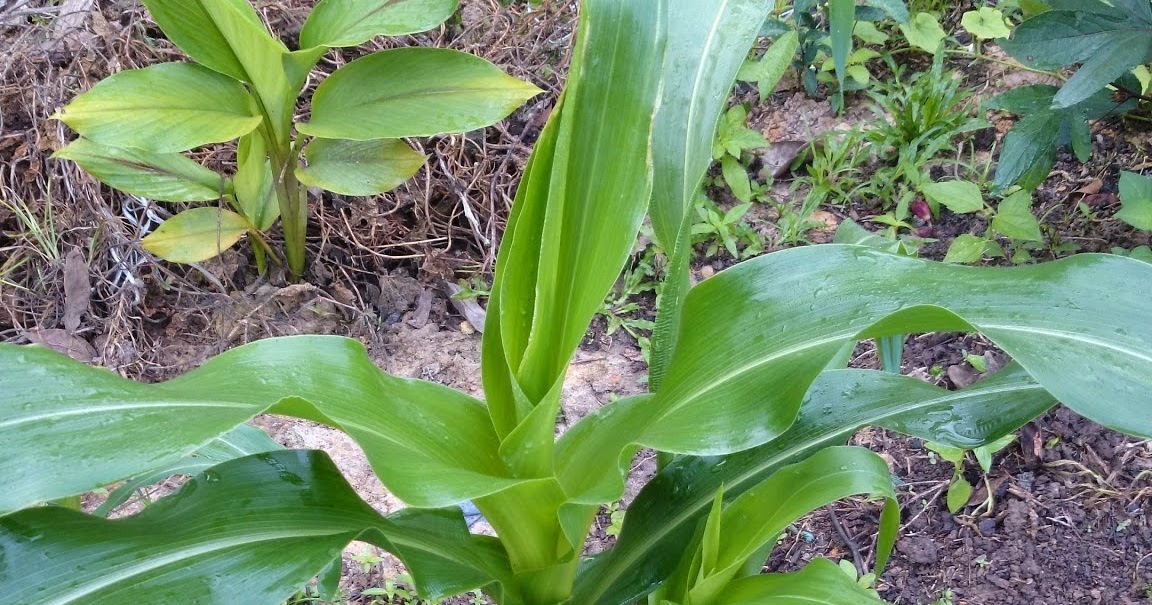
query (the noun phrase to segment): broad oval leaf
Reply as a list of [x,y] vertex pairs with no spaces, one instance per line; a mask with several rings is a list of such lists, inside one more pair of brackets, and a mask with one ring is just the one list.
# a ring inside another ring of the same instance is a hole
[[146,385],[120,378],[103,369],[88,367],[43,348],[0,345],[0,383],[6,386],[0,402],[0,475],[9,478],[0,495],[0,513],[91,490],[180,459],[254,415],[268,411],[307,418],[343,429],[362,446],[375,471],[394,494],[412,505],[431,507],[445,506],[488,494],[518,483],[508,477],[496,452],[498,444],[482,402],[434,383],[392,377],[378,370],[357,341],[336,337],[306,336],[261,340],[223,353],[191,372],[168,382]]
[[329,47],[356,46],[378,35],[397,36],[426,31],[440,24],[456,10],[460,0],[321,0],[313,9],[300,32],[300,44],[302,48],[322,46]]
[[206,68],[188,63],[165,63],[149,67],[119,72],[101,81],[53,115],[84,137],[98,143],[113,147],[127,147],[162,153],[180,152],[207,144],[232,140],[254,130],[261,121],[250,96],[239,82]]
[[345,195],[366,196],[390,191],[415,175],[425,160],[424,156],[414,151],[401,140],[395,139],[364,141],[339,140],[315,138],[303,150],[309,166],[297,170],[296,175],[301,183]]
[[888,254],[871,249],[833,244],[778,252],[746,262],[701,283],[687,297],[678,350],[655,402],[660,418],[638,442],[658,450],[702,454],[723,453],[751,447],[773,438],[791,423],[804,391],[842,345],[851,340],[921,331],[981,331],[1024,367],[1050,392],[1074,410],[1106,426],[1137,435],[1152,435],[1152,322],[1144,321],[1152,312],[1148,288],[1132,284],[1152,284],[1152,266],[1129,259],[1107,255],[1082,255],[1042,265],[1010,268],[961,267]]
[[80,138],[54,153],[52,157],[71,160],[105,184],[125,192],[158,201],[185,202],[215,200],[230,192],[231,186],[222,176],[211,170],[178,153],[156,153],[133,148],[110,147]]
[[172,262],[183,263],[196,263],[216,256],[236,243],[252,225],[242,216],[232,211],[214,207],[204,207],[186,210],[166,220],[154,231],[141,241],[143,248],[159,257]]
[[984,208],[983,198],[979,186],[973,182],[953,180],[926,184],[922,187],[923,193],[927,198],[935,203],[946,207],[953,212],[959,214],[976,212]]
[[324,453],[304,450],[271,452],[245,457],[213,467],[187,482],[177,494],[161,500],[134,517],[111,521],[56,507],[38,507],[0,518],[0,551],[6,554],[3,578],[5,602],[35,605],[150,603],[198,603],[217,605],[278,605],[334,559],[353,538],[378,544],[402,558],[418,578],[438,588],[477,587],[508,576],[507,561],[491,539],[470,536],[459,512],[406,511],[384,518],[360,499]]
[[312,99],[312,121],[298,125],[298,131],[308,135],[332,139],[366,140],[423,136],[472,130],[490,125],[505,117],[526,100],[541,92],[536,86],[507,75],[494,65],[480,58],[454,50],[426,48],[402,48],[378,52],[356,60],[337,70],[318,87]]

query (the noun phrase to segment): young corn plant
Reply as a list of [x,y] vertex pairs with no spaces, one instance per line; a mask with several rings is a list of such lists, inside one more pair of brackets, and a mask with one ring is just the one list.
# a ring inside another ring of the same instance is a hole
[[[764,15],[762,0],[584,0],[581,9],[570,80],[526,167],[499,253],[482,342],[485,402],[435,383],[389,376],[375,367],[359,343],[344,338],[307,336],[262,340],[226,352],[181,377],[157,384],[139,384],[36,347],[0,346],[0,554],[0,604],[174,602],[277,605],[315,577],[322,590],[335,593],[340,552],[352,539],[372,543],[402,558],[421,597],[429,600],[480,588],[501,605],[669,603],[702,605],[802,601],[843,605],[878,602],[876,595],[823,558],[792,574],[759,574],[780,533],[800,515],[845,496],[865,493],[885,500],[874,571],[882,574],[898,519],[887,465],[866,449],[843,446],[855,429],[871,423],[969,450],[1006,434],[1060,401],[1101,424],[1152,437],[1152,305],[1145,284],[1152,283],[1152,264],[1106,255],[1083,255],[1040,266],[979,268],[939,264],[856,245],[813,246],[769,254],[737,265],[690,288],[692,201],[709,166],[715,123]],[[653,338],[650,392],[612,402],[554,437],[567,363],[627,260],[646,212],[669,261]],[[113,521],[46,504],[176,463],[260,412],[297,416],[342,429],[360,444],[384,484],[410,507],[384,517],[358,498],[325,453],[306,450],[275,450],[239,456],[199,472],[178,491],[133,516]],[[840,369],[858,339],[934,330],[980,331],[1016,360],[1003,370],[964,390],[950,392],[901,374]],[[600,506],[620,500],[632,456],[643,446],[660,451],[661,470],[628,507],[616,546],[590,559],[580,554]],[[494,528],[496,537],[470,534],[458,503],[472,501]]]
[[[299,50],[291,51],[273,36],[246,0],[144,0],[160,29],[195,62],[167,63],[119,72],[100,82],[54,114],[81,136],[54,155],[73,161],[105,184],[130,194],[165,202],[216,201],[216,206],[189,209],[169,219],[141,242],[148,251],[173,262],[191,263],[211,258],[249,234],[258,267],[264,273],[270,249],[263,235],[280,218],[289,272],[297,278],[304,273],[308,186],[345,195],[373,195],[391,190],[415,174],[425,160],[401,139],[477,129],[498,121],[540,90],[477,57],[448,49],[402,48],[373,53],[350,62],[327,77],[312,94],[309,121],[295,122],[296,104],[313,67],[330,48],[356,46],[376,36],[410,34],[436,27],[455,11],[459,0],[320,0],[300,30]],[[235,173],[229,179],[197,163],[182,153],[205,145],[237,140]]]

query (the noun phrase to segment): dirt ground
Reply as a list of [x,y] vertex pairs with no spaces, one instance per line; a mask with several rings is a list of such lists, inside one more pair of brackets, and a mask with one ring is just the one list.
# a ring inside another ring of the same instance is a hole
[[[135,2],[64,1],[0,4],[0,200],[0,288],[0,342],[42,342],[137,379],[156,381],[176,376],[229,347],[271,336],[302,333],[347,335],[361,340],[381,367],[397,375],[433,380],[479,395],[479,321],[446,296],[444,283],[489,274],[519,172],[563,82],[573,25],[571,7],[562,2],[504,7],[495,0],[465,0],[458,16],[436,32],[372,44],[447,46],[479,54],[547,90],[503,123],[484,132],[414,141],[431,159],[414,180],[389,194],[368,198],[325,197],[312,205],[308,281],[290,285],[281,274],[257,277],[246,246],[191,268],[156,262],[140,250],[144,207],[99,184],[69,163],[48,159],[71,135],[48,115],[110,72],[180,58]],[[978,486],[966,514],[950,515],[943,502],[952,466],[935,458],[920,441],[869,428],[854,439],[886,456],[899,489],[904,518],[894,558],[876,588],[893,603],[927,605],[1152,604],[1152,443],[1125,437],[1059,408],[1023,428],[1016,443],[1000,454],[986,483],[970,464],[965,477]],[[1064,155],[1040,192],[1040,214],[1064,238],[1092,251],[1148,243],[1148,236],[1109,220],[1090,220],[1073,211],[1085,199],[1104,217],[1115,212],[1118,171],[1138,169],[1152,149],[1151,133],[1112,120],[1095,125],[1095,153],[1088,165]],[[560,430],[613,398],[644,391],[646,367],[636,343],[621,331],[609,335],[599,319],[575,356],[565,388]],[[879,512],[866,503],[851,501],[815,513],[789,529],[770,561],[770,569],[789,570],[816,556],[868,561]],[[846,117],[833,116],[826,103],[786,84],[749,118],[773,142],[796,140],[870,118],[862,97],[850,98]],[[254,421],[286,446],[326,449],[368,502],[383,512],[403,506],[381,486],[352,440],[326,427],[278,417],[261,417]],[[977,336],[932,333],[909,338],[903,371],[946,386],[961,386],[978,378],[964,354],[998,354]],[[291,41],[310,7],[298,0],[259,1],[265,19]],[[980,229],[980,218],[951,216],[930,227],[939,244],[923,248],[924,256],[940,258],[952,237]],[[347,551],[345,586],[354,594],[399,571],[391,562],[365,573],[351,557],[366,548],[357,544]],[[829,228],[811,238],[821,242],[843,218],[866,219],[877,208],[823,208]],[[638,457],[625,505],[654,468],[650,452]],[[753,211],[748,216],[771,249],[775,233],[770,212]],[[234,159],[221,147],[202,153],[204,163],[227,171]],[[590,553],[611,546],[606,513],[590,540]],[[13,202],[52,228],[38,236],[18,216]],[[65,301],[79,279],[92,285],[79,310]],[[1004,83],[1006,74],[975,69],[965,75],[978,83]],[[321,69],[332,69],[371,47],[332,53]],[[878,367],[874,350],[862,344],[853,365]],[[727,259],[708,259],[696,267],[699,278],[730,264]],[[992,510],[969,515],[987,496],[991,486]],[[772,192],[790,196],[786,176]]]

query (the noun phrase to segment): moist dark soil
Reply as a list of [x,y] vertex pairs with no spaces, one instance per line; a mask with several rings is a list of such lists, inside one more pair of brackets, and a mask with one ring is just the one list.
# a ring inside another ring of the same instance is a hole
[[[100,3],[68,30],[61,32],[52,2],[29,2],[32,13],[14,19],[0,8],[0,199],[19,202],[42,221],[51,213],[58,242],[37,241],[11,208],[0,204],[0,341],[26,343],[49,329],[86,360],[148,382],[168,379],[231,347],[265,337],[293,334],[339,334],[362,340],[380,366],[396,375],[433,380],[479,395],[479,323],[446,295],[445,283],[489,274],[520,170],[561,89],[572,39],[573,13],[563,2],[503,7],[495,0],[464,0],[459,16],[437,31],[339,52],[322,65],[322,72],[382,45],[413,44],[448,46],[479,54],[547,90],[504,122],[483,132],[414,142],[431,159],[412,182],[389,194],[367,198],[324,197],[313,201],[308,280],[292,285],[280,274],[258,276],[246,246],[197,267],[168,266],[142,254],[131,202],[68,164],[47,159],[72,136],[48,115],[112,71],[182,58],[136,4],[125,1]],[[963,476],[976,487],[966,509],[953,516],[943,501],[953,470],[917,440],[869,428],[854,438],[888,460],[902,504],[902,528],[893,558],[876,586],[881,596],[899,604],[972,605],[1136,604],[1152,602],[1152,444],[1123,436],[1059,408],[1019,430],[1017,442],[999,454],[986,480],[970,460]],[[1036,197],[1048,243],[1034,254],[1037,260],[1149,243],[1149,237],[1114,220],[1120,170],[1147,170],[1152,139],[1146,124],[1110,118],[1094,124],[1094,157],[1085,165],[1064,153]],[[598,317],[572,363],[560,431],[609,400],[645,390],[646,366],[634,340]],[[873,504],[853,500],[809,515],[782,536],[767,568],[788,571],[819,555],[871,566],[878,512]],[[786,81],[767,106],[754,108],[749,121],[772,141],[800,141],[873,118],[862,97],[851,97],[843,117]],[[901,371],[953,389],[981,378],[967,356],[980,355],[990,369],[1003,364],[1004,356],[978,335],[930,334],[909,336]],[[368,502],[384,512],[400,506],[372,475],[356,445],[334,430],[282,418],[264,417],[256,422],[289,447],[327,449]],[[941,259],[954,236],[984,233],[984,217],[944,213],[926,226],[922,257]],[[93,287],[77,328],[67,331],[66,256],[77,251]],[[365,572],[352,556],[365,550],[356,544],[347,553],[345,586],[354,596],[401,571],[388,558]],[[884,208],[862,204],[822,208],[810,242],[829,241],[835,225],[848,217],[865,225]],[[272,26],[292,40],[310,6],[302,0],[258,2]],[[746,215],[768,250],[781,247],[774,210],[764,204]],[[978,66],[956,65],[984,93],[1017,77]],[[654,469],[651,451],[636,458],[624,508]],[[590,554],[611,546],[609,510],[605,507],[585,550]],[[736,262],[721,251],[694,266],[695,279],[703,280]],[[996,115],[996,127],[975,139],[979,149],[987,153],[1012,121]],[[879,368],[874,346],[863,342],[853,355],[853,367]],[[226,171],[234,160],[228,152],[212,148],[200,159]],[[771,190],[779,203],[797,203],[785,176]],[[639,317],[651,319],[653,299],[641,296]],[[740,88],[737,101],[754,94]]]

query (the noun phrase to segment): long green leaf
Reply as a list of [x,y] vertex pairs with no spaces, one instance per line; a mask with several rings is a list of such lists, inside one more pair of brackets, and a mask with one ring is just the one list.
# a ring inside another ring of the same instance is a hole
[[826,559],[816,558],[798,572],[787,574],[770,574],[739,579],[729,584],[714,605],[882,605],[884,602],[843,573],[836,565]]
[[396,36],[422,32],[439,25],[456,10],[460,0],[321,0],[313,9],[300,32],[300,44],[302,48],[322,46],[333,47],[356,46],[378,35]]
[[745,449],[769,441],[790,425],[805,391],[839,348],[850,340],[922,331],[980,331],[1017,360],[1050,392],[1074,410],[1108,427],[1138,435],[1152,435],[1152,321],[1152,302],[1132,283],[1152,283],[1152,270],[1146,264],[1108,255],[1082,255],[1042,265],[1014,268],[984,268],[953,266],[836,244],[782,251],[743,263],[699,284],[687,297],[677,353],[653,405],[654,423],[637,442],[659,450],[704,455]]
[[[757,567],[762,565],[766,556],[761,549],[766,545],[771,546],[786,527],[812,510],[850,496],[865,494],[886,498],[895,505],[895,493],[886,463],[878,456],[867,449],[855,447],[833,447],[821,451],[795,464],[782,468],[764,481],[735,498],[725,509],[720,525],[720,551],[713,570],[702,570],[700,577],[680,578],[674,575],[668,582],[674,585],[687,585],[687,593],[674,593],[666,597],[677,602],[710,605],[740,571],[750,557],[758,556]],[[887,558],[884,552],[878,559]]]
[[434,596],[507,578],[507,563],[494,539],[470,536],[459,512],[417,511],[382,517],[354,493],[326,454],[313,451],[282,451],[253,455],[215,466],[186,483],[176,495],[160,500],[132,518],[110,521],[57,507],[32,508],[0,518],[0,551],[6,555],[0,572],[0,603],[15,605],[157,603],[277,605],[329,563],[353,538],[371,541],[399,555]]
[[125,192],[157,201],[183,202],[216,200],[229,191],[230,185],[222,176],[182,155],[174,153],[156,153],[135,149],[110,147],[80,138],[54,153],[52,157],[71,160],[105,184]]
[[194,476],[216,465],[249,455],[276,451],[284,448],[274,441],[262,430],[247,424],[243,424],[213,440],[189,456],[173,463],[132,478],[115,488],[92,514],[105,517],[116,508],[130,499],[136,491],[175,475]]
[[0,345],[0,383],[6,386],[0,403],[0,475],[9,478],[0,496],[0,514],[42,502],[88,491],[180,459],[258,413],[267,411],[302,417],[334,426],[351,435],[364,449],[374,470],[396,496],[415,506],[439,507],[482,496],[518,483],[508,476],[497,454],[497,441],[482,403],[435,383],[395,378],[378,370],[357,341],[334,337],[310,336],[262,340],[221,354],[194,371],[164,383],[145,385],[122,379],[102,369],[88,367],[43,348]]
[[297,129],[304,134],[331,139],[365,140],[425,136],[449,132],[462,132],[485,127],[505,117],[525,101],[541,92],[536,86],[507,75],[494,65],[480,58],[454,50],[429,48],[402,48],[378,52],[358,59],[337,70],[318,87],[312,99],[312,118],[310,122],[299,124]]
[[[1012,365],[991,377],[960,391],[946,391],[914,378],[882,372],[858,370],[839,370],[822,373],[809,391],[796,422],[784,435],[758,448],[722,457],[680,457],[651,481],[629,507],[621,535],[613,549],[590,562],[580,575],[571,604],[621,605],[641,596],[671,573],[698,520],[707,512],[713,494],[720,485],[733,497],[758,484],[782,466],[801,460],[828,446],[843,444],[860,426],[877,425],[970,449],[1009,433],[1057,403],[1017,365]],[[616,403],[581,421],[561,438],[561,443],[585,435],[600,435],[620,425],[602,418],[633,406],[612,410]],[[628,470],[627,459],[617,468],[615,493],[608,485],[601,486],[609,500],[623,491],[623,474]]]
[[126,147],[161,153],[185,151],[206,144],[232,140],[255,129],[262,120],[254,110],[252,99],[240,83],[206,68],[186,63],[162,63],[151,67],[122,71],[101,81],[53,115],[83,136],[97,143],[113,147]]
[[653,188],[649,213],[656,239],[668,254],[670,260],[660,302],[658,321],[653,337],[651,383],[654,390],[659,389],[667,363],[675,349],[680,306],[688,288],[688,258],[690,254],[690,229],[692,200],[712,159],[711,149],[718,119],[734,80],[764,20],[766,4],[753,0],[673,0],[670,4],[669,38],[663,65],[664,76],[669,83],[661,88],[661,99],[653,125]]

